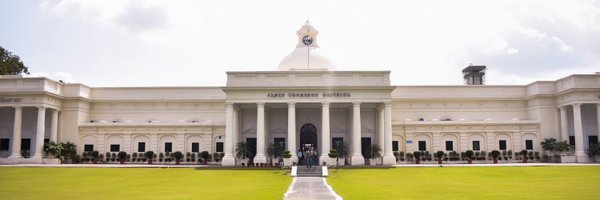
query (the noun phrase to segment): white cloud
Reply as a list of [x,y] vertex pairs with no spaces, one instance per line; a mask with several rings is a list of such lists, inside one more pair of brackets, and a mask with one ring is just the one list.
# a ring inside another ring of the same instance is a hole
[[561,51],[566,52],[573,52],[573,48],[566,44],[564,41],[557,37],[552,37],[552,41],[554,41],[557,46],[558,46]]

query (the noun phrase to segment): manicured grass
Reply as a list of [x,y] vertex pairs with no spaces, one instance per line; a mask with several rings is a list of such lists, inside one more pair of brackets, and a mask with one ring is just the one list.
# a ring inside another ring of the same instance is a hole
[[202,170],[197,170],[189,168],[184,169],[138,168],[34,168],[12,167],[0,167],[0,199],[6,200],[13,199],[149,199],[281,199],[292,181],[286,171],[274,170],[216,170],[212,169]]
[[371,169],[349,169],[331,170],[327,181],[339,195],[348,200],[357,199],[482,199],[525,199],[529,200],[536,199],[575,199],[579,200],[586,199],[600,199],[600,166],[552,166],[550,167],[443,167],[421,168]]

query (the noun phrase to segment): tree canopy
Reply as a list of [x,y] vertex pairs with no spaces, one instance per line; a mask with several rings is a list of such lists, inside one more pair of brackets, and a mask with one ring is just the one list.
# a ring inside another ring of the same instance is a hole
[[0,46],[0,75],[19,75],[25,73],[25,74],[29,74],[28,68],[26,67],[17,55],[13,55],[12,53]]

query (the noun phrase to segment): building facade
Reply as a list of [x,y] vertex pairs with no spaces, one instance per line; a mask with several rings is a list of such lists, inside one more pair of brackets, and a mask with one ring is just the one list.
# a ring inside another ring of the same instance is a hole
[[[253,163],[268,163],[267,149],[272,144],[279,144],[294,153],[301,147],[312,147],[318,150],[321,159],[326,159],[330,149],[345,142],[350,146],[349,164],[360,165],[366,164],[365,153],[374,143],[382,146],[383,164],[396,164],[393,152],[434,151],[451,152],[505,150],[520,151],[524,149],[543,153],[540,143],[545,137],[569,141],[574,147],[575,162],[590,162],[585,152],[592,143],[597,143],[600,132],[600,73],[569,76],[555,81],[539,81],[526,85],[505,86],[495,85],[405,86],[393,86],[390,82],[390,71],[336,71],[332,62],[318,52],[318,31],[307,22],[298,32],[298,44],[292,53],[283,59],[277,71],[261,71],[227,72],[227,84],[223,87],[91,87],[77,83],[63,83],[46,78],[0,76],[0,163],[42,163],[44,141],[75,142],[79,153],[85,151],[142,153],[146,151],[163,152],[224,152],[223,166],[239,165],[241,159],[235,158],[235,144],[246,141],[254,150]],[[299,159],[293,153],[292,160]]]

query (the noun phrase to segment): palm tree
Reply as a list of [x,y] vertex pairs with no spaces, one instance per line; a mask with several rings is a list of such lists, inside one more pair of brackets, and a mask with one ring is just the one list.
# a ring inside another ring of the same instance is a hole
[[61,153],[64,158],[68,160],[67,163],[71,163],[76,154],[76,146],[74,143],[68,142],[66,143],[61,143],[61,145],[63,149]]
[[335,149],[337,152],[337,158],[347,158],[349,154],[349,146],[347,142],[345,141],[341,141],[343,142],[336,142],[336,146]]
[[372,144],[371,147],[370,157],[373,159],[377,159],[382,157],[382,154],[381,153],[382,149],[380,145],[378,144]]
[[245,142],[241,142],[237,143],[235,148],[236,156],[237,158],[241,159],[245,159],[251,157],[251,154],[250,149],[247,143]]

